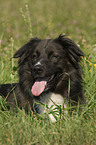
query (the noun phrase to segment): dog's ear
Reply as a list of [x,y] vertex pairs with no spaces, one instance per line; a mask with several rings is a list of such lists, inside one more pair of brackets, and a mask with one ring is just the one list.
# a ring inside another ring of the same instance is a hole
[[37,38],[32,38],[29,42],[24,45],[14,54],[13,58],[17,58],[20,57],[26,53],[30,48],[34,47],[34,43],[37,44],[35,43],[41,40]]
[[63,46],[63,50],[64,49],[69,60],[77,69],[78,67],[78,63],[81,59],[81,56],[84,56],[83,52],[82,52],[78,46],[70,39],[65,37],[65,35],[60,35],[57,39],[57,40],[59,43],[60,44]]
[[19,63],[20,66],[22,63],[23,61],[24,63],[24,61],[30,54],[32,50],[37,44],[40,40],[41,39],[36,38],[32,38],[29,42],[24,45],[14,54],[13,58],[20,58],[18,63]]

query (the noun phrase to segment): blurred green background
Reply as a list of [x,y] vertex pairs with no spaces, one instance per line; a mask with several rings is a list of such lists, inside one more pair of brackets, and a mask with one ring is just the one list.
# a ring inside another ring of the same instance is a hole
[[[2,42],[2,45],[6,44],[8,40],[12,37],[14,38],[15,42],[17,45],[21,45],[24,41],[26,42],[30,37],[30,36],[34,37],[35,36],[42,38],[51,37],[57,37],[59,34],[64,33],[68,36],[72,37],[76,42],[79,42],[83,40],[85,42],[86,40],[87,45],[88,45],[85,51],[89,48],[91,50],[90,46],[96,44],[96,38],[95,40],[96,32],[96,4],[95,6],[96,0],[82,0],[84,1],[76,0],[71,0],[73,1],[67,0],[53,0],[55,1],[49,0],[15,0],[17,1],[9,0],[0,0],[0,34]],[[32,35],[29,34],[31,33]]]

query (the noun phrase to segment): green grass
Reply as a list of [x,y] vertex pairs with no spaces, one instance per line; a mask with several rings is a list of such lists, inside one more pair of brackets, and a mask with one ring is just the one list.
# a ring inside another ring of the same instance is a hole
[[[25,113],[24,110],[18,110],[18,113],[16,113],[9,111],[5,108],[5,112],[0,109],[0,145],[4,144],[5,145],[24,145],[39,144],[46,145],[44,144],[65,145],[96,145],[96,15],[95,0],[92,1],[88,0],[79,1],[75,0],[70,1],[68,0],[45,0],[29,0],[27,3],[27,0],[15,0],[17,1],[7,0],[8,1],[1,0],[0,3],[0,83],[9,83],[18,81],[18,77],[17,72],[15,68],[17,65],[17,60],[14,60],[12,57],[16,50],[18,49],[32,37],[36,36],[42,38],[51,38],[58,37],[59,34],[64,33],[70,38],[80,45],[80,49],[81,48],[85,54],[85,58],[83,59],[81,64],[83,69],[84,91],[87,103],[81,115],[78,111],[74,112],[72,116],[68,114],[61,114],[62,118],[61,120],[59,119],[54,124],[49,121],[45,121],[42,116],[39,117],[32,113],[28,114]],[[4,103],[0,96],[0,102],[2,106]]]

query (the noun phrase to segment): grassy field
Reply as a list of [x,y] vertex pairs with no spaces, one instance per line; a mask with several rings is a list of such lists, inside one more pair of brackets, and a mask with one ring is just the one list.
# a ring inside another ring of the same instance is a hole
[[[0,0],[0,83],[9,83],[18,81],[18,75],[16,69],[17,64],[17,60],[14,60],[12,57],[15,51],[18,49],[32,37],[36,36],[42,38],[53,38],[58,37],[59,34],[64,33],[78,44],[86,56],[83,59],[81,64],[83,69],[84,91],[86,99],[86,105],[81,115],[78,110],[71,115],[67,114],[62,115],[62,120],[58,119],[54,124],[49,121],[45,121],[42,116],[38,117],[31,112],[30,114],[25,114],[24,110],[18,110],[17,114],[4,108],[5,112],[0,109],[0,145],[30,145],[34,144],[39,145],[73,145],[96,145],[96,4],[96,0],[85,0],[81,1],[73,0],[72,1],[66,0],[30,0],[15,0],[17,1],[9,0]],[[4,102],[0,96],[0,103],[3,107]]]

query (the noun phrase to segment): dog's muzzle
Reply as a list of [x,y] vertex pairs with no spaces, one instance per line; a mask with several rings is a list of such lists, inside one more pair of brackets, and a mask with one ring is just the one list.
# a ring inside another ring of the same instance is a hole
[[43,67],[44,69],[43,65],[34,65],[33,68],[33,72],[35,76],[40,76],[43,72]]
[[49,68],[45,71],[44,65],[39,62],[35,64],[32,69],[32,74],[34,77],[34,82],[32,86],[31,91],[34,96],[38,96],[42,94],[44,92],[48,91],[49,89],[53,89],[56,85],[58,81],[59,76],[60,74],[59,69],[55,69],[58,71],[54,72],[53,70],[50,74],[50,71],[48,71]]

